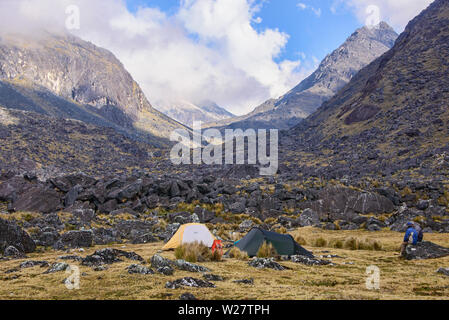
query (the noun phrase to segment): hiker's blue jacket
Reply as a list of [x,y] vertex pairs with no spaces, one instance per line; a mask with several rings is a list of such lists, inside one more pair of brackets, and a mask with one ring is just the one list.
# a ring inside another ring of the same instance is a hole
[[404,242],[409,242],[410,237],[412,237],[413,242],[411,243],[414,245],[416,245],[418,241],[418,232],[415,228],[411,227],[409,227],[406,232],[404,239]]

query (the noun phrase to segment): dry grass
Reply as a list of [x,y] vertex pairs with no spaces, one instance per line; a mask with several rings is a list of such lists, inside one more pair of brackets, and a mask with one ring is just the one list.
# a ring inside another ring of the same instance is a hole
[[247,253],[242,251],[238,248],[237,247],[233,247],[229,252],[229,254],[228,254],[230,258],[238,260],[245,261],[249,260],[249,257]]
[[195,242],[196,243],[185,244],[175,249],[175,255],[176,259],[182,259],[193,263],[200,262],[213,261],[217,262],[222,260],[222,254],[216,249],[213,253],[210,248],[206,246],[201,243]]
[[[38,267],[24,269],[8,274],[4,272],[16,267],[25,260],[46,260],[51,263],[58,261],[57,257],[66,253],[51,251],[30,254],[28,259],[5,261],[0,262],[0,299],[178,299],[181,293],[190,292],[200,299],[228,299],[232,300],[259,299],[299,300],[306,299],[449,299],[449,277],[436,273],[437,268],[449,266],[449,257],[439,259],[415,261],[405,261],[400,259],[397,250],[402,240],[403,234],[389,231],[370,232],[361,230],[351,231],[330,231],[311,228],[302,228],[292,233],[302,237],[311,244],[313,239],[322,237],[328,241],[328,246],[333,245],[334,241],[341,241],[353,237],[357,239],[374,238],[382,245],[384,251],[338,249],[333,247],[316,248],[305,246],[316,255],[333,254],[342,257],[331,259],[336,266],[307,266],[284,261],[279,263],[291,269],[279,272],[268,269],[259,270],[248,266],[247,262],[235,258],[225,259],[221,262],[204,262],[200,264],[210,269],[212,273],[222,276],[227,281],[215,282],[217,287],[200,289],[188,288],[173,290],[165,288],[165,282],[188,276],[200,278],[202,274],[198,274],[177,270],[173,276],[165,276],[160,274],[148,275],[129,275],[125,268],[135,262],[127,260],[109,266],[109,270],[96,272],[90,268],[73,263],[80,267],[81,277],[80,290],[68,290],[62,282],[68,275],[63,272],[51,274],[42,274],[45,270]],[[113,245],[118,249],[136,252],[147,260],[157,253],[171,259],[175,259],[174,252],[160,252],[163,243],[152,243],[139,245]],[[381,271],[380,290],[370,290],[366,288],[366,267],[376,265]],[[425,234],[425,239],[444,246],[449,244],[449,234]],[[254,285],[235,284],[231,281],[250,277],[254,279]],[[77,250],[70,253],[85,256],[104,246],[98,246],[80,254]]]
[[278,254],[272,244],[267,242],[264,242],[262,246],[259,249],[257,253],[257,257],[260,258],[269,258],[278,256]]

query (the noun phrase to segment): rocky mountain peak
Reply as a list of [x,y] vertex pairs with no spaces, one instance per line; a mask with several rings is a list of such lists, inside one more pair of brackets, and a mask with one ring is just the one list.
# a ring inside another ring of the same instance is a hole
[[[131,121],[136,129],[160,137],[167,137],[170,131],[182,126],[153,108],[138,85],[126,70],[123,65],[111,52],[70,34],[62,33],[37,32],[37,37],[22,34],[4,35],[0,39],[0,81],[18,87],[22,94],[25,89],[33,88],[37,96],[45,90],[69,102],[93,108],[94,112],[121,126],[125,122]],[[38,112],[57,117],[66,117],[63,108],[49,108],[47,100],[39,105]],[[75,119],[82,120],[90,116],[84,115]],[[33,96],[30,100],[37,100]]]
[[324,102],[330,98],[352,79],[357,72],[392,47],[398,35],[385,21],[372,28],[362,27],[351,34],[341,46],[325,57],[318,67],[316,71],[290,91],[278,99],[265,102],[248,115],[220,122],[210,126],[228,126],[244,128],[252,127],[286,129],[293,127],[317,109]]

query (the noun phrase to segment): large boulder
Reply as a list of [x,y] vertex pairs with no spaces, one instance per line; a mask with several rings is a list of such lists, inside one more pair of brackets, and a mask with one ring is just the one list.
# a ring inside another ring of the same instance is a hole
[[38,185],[29,189],[23,193],[17,196],[17,197],[13,202],[12,206],[15,211],[23,211],[45,213],[49,213],[54,212],[62,208],[61,199],[59,193],[52,189],[46,188],[42,186]]
[[1,183],[0,184],[0,201],[11,201],[26,190],[33,186],[32,184],[27,181],[22,177],[18,176],[15,176],[8,180]]
[[322,221],[332,221],[337,220],[352,221],[360,214],[367,214],[371,213],[376,214],[389,213],[393,212],[395,208],[393,202],[389,199],[377,193],[363,192],[340,186],[331,186],[320,190],[315,196],[318,200],[306,201],[299,206],[304,209],[309,208],[318,213],[319,216]]
[[0,252],[3,252],[7,247],[12,246],[19,250],[20,252],[29,253],[34,251],[36,247],[35,243],[29,235],[23,229],[13,222],[10,222],[6,220],[0,219]]
[[62,235],[60,241],[64,247],[77,248],[85,247],[89,247],[93,245],[94,233],[90,230],[86,230],[88,231],[69,231],[63,234]]
[[438,258],[446,256],[449,256],[449,249],[427,241],[422,242],[415,245],[407,245],[406,249],[403,255],[404,258],[408,260],[416,260],[429,259]]
[[318,225],[320,223],[320,219],[318,214],[316,212],[309,208],[308,208],[306,209],[305,209],[298,219],[301,227],[312,226]]

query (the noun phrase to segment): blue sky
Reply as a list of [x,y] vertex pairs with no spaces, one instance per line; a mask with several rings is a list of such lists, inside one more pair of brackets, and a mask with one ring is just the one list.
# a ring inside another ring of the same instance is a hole
[[[385,20],[400,33],[408,21],[428,5],[432,0],[95,0],[65,0],[78,3],[82,12],[90,13],[82,16],[83,25],[77,35],[113,52],[139,84],[152,104],[161,110],[186,103],[200,104],[204,101],[213,101],[236,115],[246,114],[268,99],[281,97],[315,70],[321,60],[339,46],[358,28],[368,23],[369,8],[374,6],[378,11],[376,21]],[[53,8],[55,0],[46,0]]]
[[[266,0],[262,5],[261,10],[254,16],[261,17],[261,23],[253,23],[253,27],[258,31],[262,31],[267,28],[276,29],[289,35],[289,40],[281,55],[275,59],[278,61],[286,59],[293,60],[301,59],[300,55],[304,54],[309,61],[313,56],[320,61],[327,55],[343,43],[355,30],[363,25],[349,8],[344,6],[339,6],[335,12],[330,11],[335,0]],[[165,12],[170,15],[175,13],[179,7],[180,0],[127,0],[127,4],[130,11],[134,12],[140,7],[155,7]],[[300,3],[304,4],[308,7],[304,9],[297,5]]]

